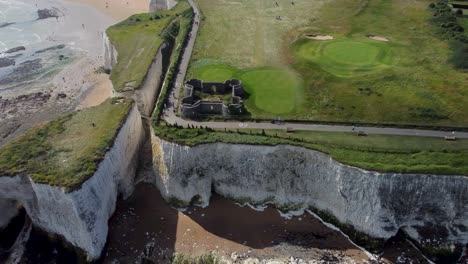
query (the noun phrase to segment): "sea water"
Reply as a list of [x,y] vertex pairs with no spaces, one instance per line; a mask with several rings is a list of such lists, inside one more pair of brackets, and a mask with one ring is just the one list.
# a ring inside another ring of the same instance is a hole
[[[55,32],[58,32],[62,26],[59,18],[38,19],[38,9],[45,8],[52,8],[53,3],[46,1],[20,0],[0,0],[0,58],[8,58],[14,61],[14,65],[0,67],[0,95],[7,93],[21,94],[31,92],[34,90],[42,90],[56,73],[72,60],[74,53],[66,44],[54,37]],[[22,46],[26,49],[11,53],[4,53],[10,49]],[[58,49],[41,52],[46,49],[55,46],[62,47]]]
[[[76,59],[85,56],[102,56],[102,42],[104,31],[113,22],[91,7],[62,0],[0,0],[0,60],[7,58],[14,61],[14,65],[0,65],[0,96],[13,91],[22,93],[36,91],[50,85],[51,79],[67,65],[71,63]],[[38,9],[53,9],[58,13],[58,17],[52,17],[44,19],[38,19]],[[7,50],[22,46],[26,49],[11,53],[6,53]]]
[[[19,46],[31,46],[40,43],[46,33],[46,28],[44,28],[41,22],[46,22],[44,21],[37,21],[37,9],[34,4],[16,0],[0,0],[0,27],[0,53],[1,53],[11,48]],[[6,23],[15,23],[11,25],[5,26]]]

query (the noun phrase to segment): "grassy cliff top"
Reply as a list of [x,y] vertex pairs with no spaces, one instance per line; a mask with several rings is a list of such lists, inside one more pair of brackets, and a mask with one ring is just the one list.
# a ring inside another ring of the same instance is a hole
[[123,21],[111,27],[106,31],[112,45],[116,48],[118,54],[117,63],[112,70],[110,78],[116,91],[121,91],[128,87],[132,87],[137,90],[143,81],[152,62],[159,48],[164,41],[166,37],[169,37],[167,30],[177,17],[191,11],[190,5],[185,1],[181,1],[171,10],[155,13],[134,15]]
[[101,105],[72,113],[62,116],[57,119],[34,128],[14,141],[0,149],[0,176],[12,176],[23,172],[28,174],[35,182],[66,187],[72,189],[85,181],[96,171],[98,163],[103,159],[105,154],[111,147],[118,132],[131,108],[133,101],[125,99],[109,99]]
[[308,148],[328,154],[334,159],[345,164],[369,170],[383,172],[410,173],[421,173],[445,175],[468,175],[468,140],[462,139],[452,142],[440,138],[426,137],[379,135],[371,135],[364,137],[358,137],[353,133],[331,132],[297,131],[289,133],[283,130],[267,130],[267,131],[246,129],[234,130],[217,130],[176,128],[163,123],[155,128],[156,135],[166,140],[190,146],[219,142],[223,143],[261,145],[290,145]]

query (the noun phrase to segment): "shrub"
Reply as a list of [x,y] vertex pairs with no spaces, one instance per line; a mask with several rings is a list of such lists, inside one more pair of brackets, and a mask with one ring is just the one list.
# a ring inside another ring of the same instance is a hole
[[456,12],[456,15],[461,16],[463,15],[463,10],[462,9],[458,9]]
[[433,3],[432,3],[428,6],[431,8],[435,8],[437,6]]
[[459,42],[458,41],[453,43],[452,44],[453,51],[449,60],[449,62],[453,64],[456,67],[460,69],[468,69],[468,44]]

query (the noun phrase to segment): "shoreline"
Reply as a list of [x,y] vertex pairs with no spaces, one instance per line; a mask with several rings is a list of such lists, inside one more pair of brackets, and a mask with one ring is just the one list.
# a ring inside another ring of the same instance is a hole
[[[191,206],[184,211],[180,211],[173,208],[162,198],[158,189],[150,184],[139,184],[129,199],[118,202],[116,211],[110,220],[108,244],[104,254],[105,262],[120,261],[135,259],[142,255],[158,263],[168,263],[171,256],[175,253],[179,253],[189,256],[199,256],[215,251],[218,256],[227,259],[239,261],[254,258],[265,260],[272,259],[286,263],[291,256],[305,260],[335,258],[340,260],[344,263],[357,263],[369,257],[362,250],[356,247],[345,237],[338,232],[329,228],[311,215],[305,214],[286,219],[273,207],[268,207],[261,211],[257,211],[247,207],[238,206],[232,201],[217,195],[213,196],[209,206],[205,208]],[[145,248],[151,248],[150,254],[146,254]]]
[[[107,28],[118,21],[93,5],[87,4],[82,1],[60,0],[39,0],[36,4],[37,9],[54,8],[60,10],[61,16],[56,19],[49,18],[32,22],[35,26],[49,29],[38,32],[39,42],[28,43],[25,50],[39,61],[43,61],[56,72],[52,72],[47,68],[38,67],[45,72],[38,75],[26,76],[19,78],[29,78],[17,82],[5,83],[6,88],[10,86],[15,88],[0,90],[0,97],[3,103],[3,116],[0,116],[0,120],[5,126],[0,127],[0,147],[21,135],[29,129],[45,121],[53,119],[62,114],[79,109],[97,105],[109,98],[112,92],[112,85],[107,75],[99,75],[95,71],[104,65],[104,33]],[[39,50],[57,46],[64,45],[58,53],[42,53],[40,57],[33,53]],[[61,53],[73,60],[61,67],[57,58]],[[31,0],[22,0],[23,3],[31,3]],[[13,71],[17,68],[21,66],[14,66]],[[27,57],[21,60],[31,60]],[[17,36],[18,40],[21,40],[21,36]],[[30,85],[33,80],[35,85]],[[129,10],[125,12],[133,12]]]

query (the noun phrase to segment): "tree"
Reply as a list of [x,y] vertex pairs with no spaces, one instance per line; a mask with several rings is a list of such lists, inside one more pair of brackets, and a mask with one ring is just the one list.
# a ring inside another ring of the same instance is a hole
[[463,10],[462,9],[458,9],[456,12],[457,17],[458,16],[462,16],[463,14]]

